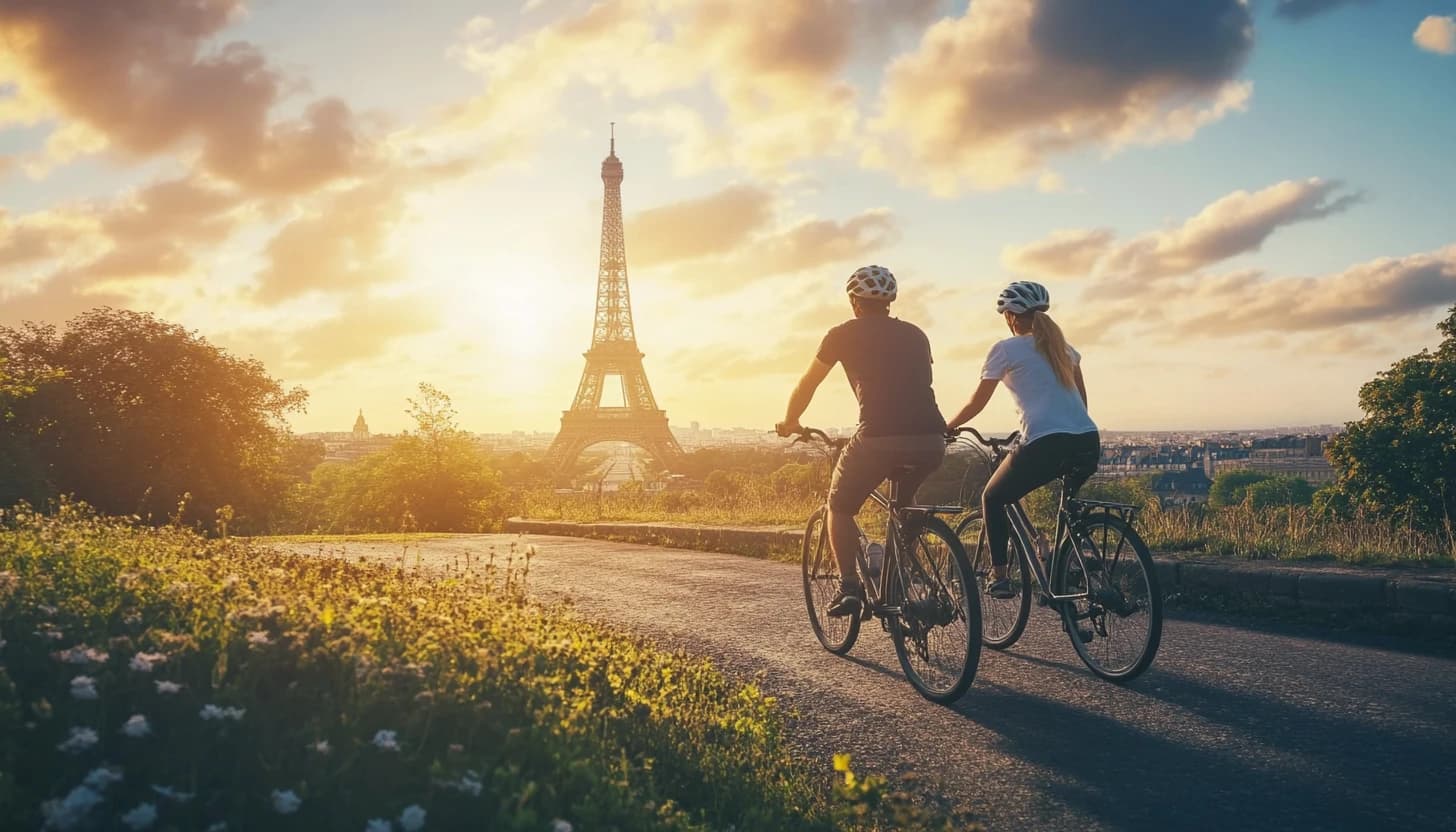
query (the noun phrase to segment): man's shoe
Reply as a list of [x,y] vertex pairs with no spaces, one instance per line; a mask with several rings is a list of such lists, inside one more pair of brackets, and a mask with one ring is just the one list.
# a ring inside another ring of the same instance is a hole
[[860,614],[865,606],[862,596],[863,591],[860,587],[841,588],[826,611],[828,617],[847,617]]
[[993,581],[986,589],[986,594],[993,598],[1000,600],[1007,600],[1017,597],[1019,593],[1013,587],[1009,578],[1002,578]]

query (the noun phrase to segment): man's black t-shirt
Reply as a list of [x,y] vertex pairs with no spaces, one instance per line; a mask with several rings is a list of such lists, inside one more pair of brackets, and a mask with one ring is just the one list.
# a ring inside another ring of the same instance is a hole
[[818,349],[817,359],[827,364],[842,363],[860,406],[859,431],[866,436],[911,435],[941,433],[946,425],[936,403],[932,387],[931,356],[928,339],[917,326],[892,317],[870,315],[849,320],[829,330]]

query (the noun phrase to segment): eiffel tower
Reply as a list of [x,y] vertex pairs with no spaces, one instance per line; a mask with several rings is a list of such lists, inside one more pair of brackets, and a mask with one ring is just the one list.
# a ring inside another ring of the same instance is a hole
[[[601,247],[594,328],[583,374],[571,409],[563,412],[561,428],[548,451],[547,459],[559,472],[571,465],[588,446],[605,441],[625,441],[647,450],[661,465],[672,467],[684,453],[669,429],[666,412],[657,406],[642,364],[643,353],[637,347],[631,314],[621,204],[622,163],[615,154],[614,125],[609,155],[602,163],[604,198]],[[620,381],[623,406],[602,406],[603,389],[609,377]]]

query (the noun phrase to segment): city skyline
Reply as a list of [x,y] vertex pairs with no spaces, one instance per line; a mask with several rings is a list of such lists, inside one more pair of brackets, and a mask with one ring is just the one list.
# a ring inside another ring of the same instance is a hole
[[[1005,333],[991,303],[1006,280],[1031,277],[1052,288],[1054,314],[1083,353],[1093,415],[1106,430],[1246,430],[1253,426],[1339,424],[1358,417],[1357,388],[1396,360],[1438,341],[1434,324],[1456,300],[1456,231],[1450,223],[1456,137],[1456,7],[1449,4],[1203,0],[1172,11],[1157,4],[1115,3],[1094,16],[1054,0],[931,2],[796,0],[766,4],[632,0],[430,4],[402,26],[394,3],[157,2],[146,9],[26,0],[0,10],[0,325],[32,320],[58,324],[97,304],[145,310],[186,325],[312,395],[299,432],[344,430],[362,407],[379,434],[407,428],[406,401],[426,381],[451,395],[468,431],[554,431],[575,389],[590,340],[602,202],[598,169],[611,120],[628,174],[622,187],[637,336],[659,402],[677,427],[692,422],[771,427],[824,330],[848,316],[842,281],[858,264],[886,264],[902,281],[896,311],[931,335],[941,411],[952,412],[972,391],[986,347]],[[854,400],[837,369],[804,421],[838,427],[853,423]],[[992,429],[1016,424],[1004,394],[981,420]],[[97,73],[132,80],[105,96],[86,81]]]

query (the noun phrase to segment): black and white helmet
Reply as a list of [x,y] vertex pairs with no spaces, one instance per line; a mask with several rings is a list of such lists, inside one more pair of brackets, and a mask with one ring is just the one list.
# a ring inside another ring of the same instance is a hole
[[894,301],[897,296],[897,283],[893,274],[886,268],[876,265],[869,265],[857,269],[847,281],[845,289],[847,294],[858,297],[888,301]]
[[996,307],[998,314],[1009,311],[1016,314],[1023,314],[1030,311],[1045,311],[1049,309],[1050,302],[1049,293],[1043,285],[1030,281],[1016,281],[1007,286],[998,297]]

